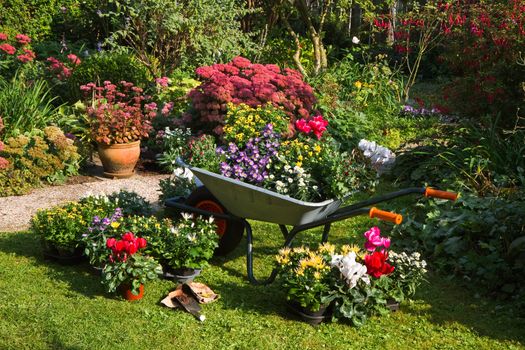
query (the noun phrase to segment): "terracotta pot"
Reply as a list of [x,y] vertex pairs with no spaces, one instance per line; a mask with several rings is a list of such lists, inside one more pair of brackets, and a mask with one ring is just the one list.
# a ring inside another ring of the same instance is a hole
[[104,176],[111,178],[126,178],[131,177],[134,173],[134,169],[140,156],[140,140],[134,142],[123,144],[114,144],[108,145],[100,143],[98,145],[98,151],[104,170]]
[[131,285],[125,284],[124,284],[119,287],[120,289],[121,294],[123,298],[129,301],[138,300],[142,299],[144,294],[144,285],[142,284],[140,285],[139,290],[139,294],[137,295],[133,294],[131,290]]

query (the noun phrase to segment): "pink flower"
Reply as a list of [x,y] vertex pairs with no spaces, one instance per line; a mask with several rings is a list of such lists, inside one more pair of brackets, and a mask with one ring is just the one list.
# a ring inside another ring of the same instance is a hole
[[170,113],[173,108],[174,104],[174,102],[167,102],[169,103],[165,103],[161,111],[162,115],[166,116]]
[[165,76],[165,77],[156,78],[155,81],[157,84],[163,87],[168,87],[169,83],[169,78]]
[[381,237],[380,234],[380,229],[377,227],[372,227],[370,230],[365,232],[364,235],[367,240],[365,243],[365,249],[366,249],[371,252],[376,250],[376,248],[381,247],[385,248],[381,251],[384,251],[390,247],[391,241],[389,238]]
[[33,60],[33,58],[27,55],[18,55],[17,58],[20,62],[25,63],[29,62]]
[[1,50],[10,55],[12,55],[16,52],[16,48],[9,44],[5,43],[4,44],[0,44],[0,50]]
[[70,62],[75,65],[79,65],[81,62],[81,60],[74,54],[68,54],[67,57]]
[[297,129],[302,132],[306,134],[310,133],[312,129],[308,124],[306,120],[304,119],[299,119],[301,120],[297,120],[295,124]]
[[8,168],[10,163],[9,162],[8,160],[2,157],[0,157],[0,170],[4,170]]
[[8,40],[8,38],[7,34],[3,33],[0,33],[0,40],[4,41]]
[[318,140],[319,140],[326,129],[327,124],[328,126],[328,121],[324,120],[322,116],[315,116],[312,121],[311,119],[308,123]]
[[17,34],[15,37],[19,44],[25,45],[31,42],[31,40],[29,36],[22,34]]
[[247,59],[240,56],[236,56],[232,61],[232,62],[235,67],[242,68],[246,68],[250,66],[251,64],[251,62]]

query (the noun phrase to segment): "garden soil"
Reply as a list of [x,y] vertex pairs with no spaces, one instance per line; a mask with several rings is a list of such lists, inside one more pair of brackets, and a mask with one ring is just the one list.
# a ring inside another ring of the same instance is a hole
[[21,196],[0,197],[0,232],[5,232],[26,230],[29,226],[31,217],[36,213],[38,209],[47,208],[70,201],[74,201],[89,195],[100,194],[107,194],[124,189],[135,192],[144,197],[151,203],[156,210],[161,209],[158,201],[158,197],[160,193],[159,181],[170,176],[140,169],[139,169],[135,175],[128,179],[107,179],[100,176],[102,172],[101,167],[94,166],[88,170],[86,175],[71,178],[65,185],[55,186],[49,186],[42,188],[33,190],[30,194]]

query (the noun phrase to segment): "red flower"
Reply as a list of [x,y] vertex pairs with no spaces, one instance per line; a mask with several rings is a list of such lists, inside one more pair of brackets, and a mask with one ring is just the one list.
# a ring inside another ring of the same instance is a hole
[[299,119],[301,120],[297,120],[295,124],[296,124],[296,128],[300,131],[306,134],[310,133],[312,129],[310,127],[305,119]]
[[124,251],[126,247],[126,245],[124,241],[120,240],[118,241],[116,241],[116,242],[113,249],[115,251],[118,253]]
[[147,244],[147,243],[146,239],[142,238],[137,238],[137,245],[139,249],[145,248]]
[[327,121],[323,119],[323,117],[319,115],[319,116],[314,117],[313,119],[308,122],[309,127],[312,129],[317,139],[320,139],[322,135],[326,130],[326,126],[329,125]]
[[370,255],[369,254],[365,255],[365,264],[367,268],[367,273],[373,277],[378,278],[384,275],[388,275],[394,271],[394,266],[392,266],[386,262],[387,254],[382,252],[377,251]]
[[116,239],[114,238],[109,238],[108,240],[107,238],[106,244],[107,248],[112,248],[114,247],[116,243]]
[[127,242],[126,243],[126,249],[125,247],[126,252],[130,255],[132,255],[137,252],[138,248],[135,240]]
[[135,238],[132,232],[129,232],[125,233],[122,237],[123,240],[126,241],[133,241]]
[[4,41],[7,40],[8,40],[8,38],[7,34],[3,33],[0,33],[0,40]]
[[10,55],[12,55],[16,52],[16,48],[9,44],[5,43],[4,44],[0,44],[0,50],[1,50]]

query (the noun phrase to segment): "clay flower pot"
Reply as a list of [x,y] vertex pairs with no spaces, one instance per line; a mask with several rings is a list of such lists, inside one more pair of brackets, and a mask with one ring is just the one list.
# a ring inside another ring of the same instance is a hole
[[125,299],[129,301],[139,300],[143,298],[144,292],[144,285],[142,284],[140,285],[139,290],[139,294],[137,295],[133,294],[131,290],[131,285],[126,284],[122,284],[119,288],[122,296]]
[[140,156],[140,140],[134,142],[123,144],[113,144],[109,145],[98,143],[98,151],[104,170],[104,176],[111,178],[130,178],[134,173],[134,169]]

